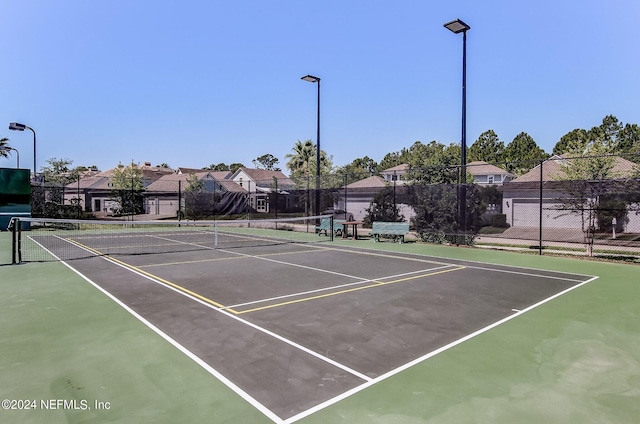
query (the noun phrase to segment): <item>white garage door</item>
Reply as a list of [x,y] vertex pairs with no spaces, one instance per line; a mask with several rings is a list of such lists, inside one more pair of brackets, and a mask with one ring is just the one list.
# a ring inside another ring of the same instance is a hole
[[[580,215],[573,214],[568,211],[562,210],[560,206],[552,203],[543,203],[542,223],[544,228],[574,228],[578,229],[582,228],[582,220]],[[513,214],[512,218],[513,226],[520,227],[537,227],[539,224],[540,211],[539,210],[539,203],[535,202],[519,201],[514,201],[513,206]]]
[[512,212],[513,213],[512,220],[514,227],[535,227],[539,226],[539,203],[535,203],[520,201],[514,201]]

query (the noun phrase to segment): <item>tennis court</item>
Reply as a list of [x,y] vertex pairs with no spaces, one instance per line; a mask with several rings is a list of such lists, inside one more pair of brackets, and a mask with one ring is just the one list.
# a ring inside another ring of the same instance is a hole
[[[431,256],[408,251],[384,251],[365,241],[331,243],[313,234],[302,242],[299,234],[294,242],[277,240],[272,232],[236,230],[210,232],[198,227],[197,232],[163,228],[152,232],[97,234],[92,230],[54,232],[47,234],[25,232],[25,242],[33,242],[50,255],[66,257],[65,264],[183,352],[213,377],[220,380],[273,422],[296,422],[407,370],[558,297],[597,279],[594,275]],[[142,237],[153,239],[149,254],[130,250]]]

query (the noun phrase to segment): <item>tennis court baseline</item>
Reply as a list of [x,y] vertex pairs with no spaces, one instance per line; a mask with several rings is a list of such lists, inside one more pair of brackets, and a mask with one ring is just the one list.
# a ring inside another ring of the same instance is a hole
[[[367,387],[393,374],[594,279],[590,276],[500,266],[406,254],[400,255],[330,244],[275,244],[237,248],[208,248],[170,253],[106,255],[87,239],[68,237],[63,242],[92,253],[84,259],[71,260],[66,263],[192,357],[216,377],[221,378],[262,412],[276,422],[293,422],[347,395]],[[163,242],[185,242],[168,234],[162,234]]]

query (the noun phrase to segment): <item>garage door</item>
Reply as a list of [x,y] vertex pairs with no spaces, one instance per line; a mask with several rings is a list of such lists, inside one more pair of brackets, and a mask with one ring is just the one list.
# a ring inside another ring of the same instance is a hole
[[[580,229],[582,226],[582,220],[580,215],[573,214],[561,209],[559,205],[551,203],[543,203],[543,227],[548,228],[575,228]],[[537,227],[539,224],[539,202],[514,201],[513,206],[513,214],[512,218],[513,226],[520,227]]]

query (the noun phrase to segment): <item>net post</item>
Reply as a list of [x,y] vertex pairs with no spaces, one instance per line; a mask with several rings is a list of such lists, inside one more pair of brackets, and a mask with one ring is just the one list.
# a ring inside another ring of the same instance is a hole
[[332,214],[329,219],[330,219],[330,241],[334,242],[334,217]]
[[19,218],[15,217],[11,219],[11,223],[10,225],[12,233],[12,264],[18,264],[22,262],[21,233],[22,224]]
[[218,221],[214,222],[214,247],[217,248],[218,246]]
[[17,261],[17,238],[16,221],[19,221],[15,218],[10,219],[10,223],[9,227],[12,233],[12,264],[16,265]]

